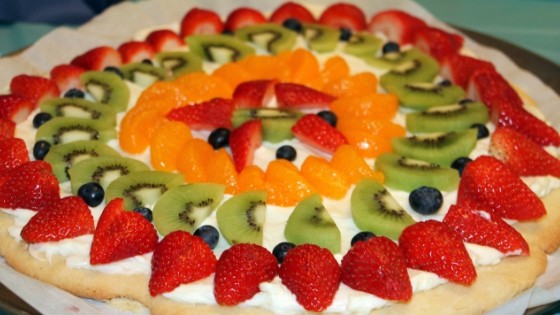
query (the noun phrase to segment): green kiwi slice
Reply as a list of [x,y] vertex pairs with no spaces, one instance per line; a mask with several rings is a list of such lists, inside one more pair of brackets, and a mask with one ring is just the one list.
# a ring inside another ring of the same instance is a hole
[[375,56],[381,47],[382,41],[381,39],[369,33],[363,32],[359,32],[353,34],[348,41],[344,48],[345,53],[359,57],[362,56]]
[[203,35],[192,35],[187,38],[187,43],[191,52],[195,54],[204,60],[220,64],[238,61],[249,55],[255,54],[255,49],[240,39],[232,36],[216,34],[205,34]]
[[181,185],[170,189],[161,196],[156,203],[153,210],[154,225],[160,234],[164,236],[174,231],[179,230],[186,231],[192,233],[196,230],[205,219],[209,216],[222,200],[225,189],[224,185],[208,183],[193,183],[195,184]]
[[423,56],[426,55],[416,48],[410,48],[410,49],[393,52],[386,53],[379,56],[373,54],[371,55],[360,55],[361,59],[365,61],[369,65],[375,68],[387,69],[391,69],[403,63],[403,62],[411,60],[419,56]]
[[234,196],[226,201],[217,209],[216,214],[217,223],[222,235],[230,245],[241,243],[252,243],[262,245],[263,241],[263,228],[266,217],[266,191],[248,191]]
[[112,108],[100,103],[91,102],[87,100],[78,98],[57,98],[45,101],[40,104],[40,108],[41,112],[49,113],[54,117],[71,117],[80,118],[103,121],[111,125],[116,125],[116,112]]
[[153,65],[141,62],[132,63],[126,64],[120,67],[125,79],[134,83],[142,87],[147,87],[154,83],[154,82],[166,79],[166,70],[162,68],[157,67]]
[[439,63],[433,58],[425,54],[419,52],[412,58],[400,63],[384,74],[380,76],[379,82],[382,87],[388,91],[390,91],[392,85],[401,86],[407,83],[420,82],[432,82],[439,73]]
[[282,141],[291,139],[294,137],[291,130],[292,127],[303,114],[301,112],[287,109],[267,108],[246,108],[234,110],[232,117],[232,123],[234,127],[237,127],[249,120],[258,119],[262,120],[263,140],[272,143],[277,143]]
[[82,140],[95,140],[103,142],[107,142],[112,139],[116,139],[117,133],[114,125],[105,121],[87,119],[70,117],[56,117],[41,125],[37,130],[35,141],[44,140],[52,144],[59,144]]
[[243,40],[250,42],[259,47],[273,54],[277,54],[284,51],[291,50],[295,45],[297,37],[297,33],[284,27],[281,25],[273,23],[265,23],[261,24],[257,24],[243,27],[235,31],[235,36]]
[[382,235],[397,240],[404,229],[415,222],[414,220],[394,198],[390,193],[383,185],[376,181],[371,179],[362,179],[356,186],[352,192],[351,197],[351,209],[353,219],[356,225],[360,230],[372,232],[377,235]]
[[341,249],[341,233],[335,222],[330,215],[322,203],[321,195],[313,194],[299,202],[289,217],[284,230],[284,235],[287,241],[297,245],[301,244],[310,243],[329,249],[333,253],[338,253]]
[[419,187],[424,186],[433,187],[443,191],[451,191],[457,189],[459,181],[459,174],[457,170],[452,168],[409,158],[400,155],[389,153],[385,153],[377,157],[375,161],[375,169],[384,173],[385,177],[385,186],[398,190],[409,192]]
[[130,91],[126,83],[122,80],[120,76],[113,72],[105,71],[89,71],[84,73],[80,76],[80,80],[88,94],[97,102],[109,105],[116,111],[119,112],[123,111],[127,109],[130,96]]
[[329,52],[334,51],[339,43],[340,34],[340,30],[329,26],[319,24],[309,23],[303,23],[303,30],[302,34],[310,50],[320,53]]
[[456,104],[432,107],[422,112],[406,113],[406,127],[410,132],[415,133],[448,132],[464,130],[469,128],[475,123],[486,124],[489,120],[489,115],[487,107],[483,103],[473,101],[469,102],[463,102]]
[[203,62],[202,58],[191,52],[171,51],[169,52],[160,52],[155,55],[155,60],[157,65],[162,68],[166,70],[167,76],[174,77],[178,77],[184,74],[202,70]]
[[400,105],[417,110],[425,110],[432,107],[437,106],[454,104],[464,98],[465,94],[464,90],[460,86],[454,85],[442,85],[433,83],[421,82],[414,82],[412,83],[406,83],[402,85],[396,84],[391,84],[385,87],[387,91],[396,95],[399,100]]

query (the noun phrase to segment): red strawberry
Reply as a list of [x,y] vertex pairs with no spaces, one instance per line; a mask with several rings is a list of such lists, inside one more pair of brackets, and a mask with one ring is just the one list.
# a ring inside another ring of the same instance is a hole
[[174,109],[169,112],[166,117],[171,120],[175,120],[185,122],[192,130],[213,130],[219,127],[231,128],[231,118],[234,108],[233,101],[229,99],[216,98],[199,104],[189,105]]
[[275,80],[256,80],[252,81],[247,81],[239,84],[236,88],[233,94],[233,99],[236,108],[256,108],[265,106],[272,98],[274,95],[274,87],[278,81]]
[[319,23],[339,29],[345,28],[355,32],[364,30],[367,26],[366,18],[364,12],[356,5],[349,3],[335,3],[326,8],[321,15],[319,19]]
[[367,292],[384,299],[406,301],[412,297],[412,287],[408,273],[405,259],[397,244],[391,240],[385,237],[375,237],[362,242],[357,242],[346,254],[342,259],[341,268],[342,272],[341,277],[343,283],[356,290]]
[[94,229],[94,221],[90,209],[81,197],[74,196],[70,196],[61,199],[55,203],[50,207],[38,212],[29,221],[23,228],[21,232],[21,237],[28,243],[36,243],[53,241],[57,241],[65,239],[93,233]]
[[102,70],[110,66],[118,66],[122,65],[122,58],[118,50],[108,46],[102,46],[93,48],[80,55],[76,57],[71,61],[71,65],[77,66],[83,68],[87,70]]
[[152,272],[149,284],[149,291],[152,296],[156,296],[163,293],[170,292],[180,285],[190,283],[208,277],[215,271],[217,260],[209,246],[200,237],[193,237],[190,233],[183,231],[174,231],[163,238],[157,245],[154,251],[152,259]]
[[155,249],[158,239],[157,233],[153,225],[139,213],[131,211],[124,210],[124,202],[122,198],[117,198],[112,200],[107,204],[100,217],[94,235],[90,253],[90,264],[94,265],[99,264],[104,264],[151,252]]
[[145,41],[151,45],[153,49],[157,52],[166,51],[176,50],[176,49],[185,45],[184,41],[178,34],[171,30],[165,29],[157,30],[153,31],[146,37]]
[[0,118],[5,119],[12,121],[17,124],[22,122],[27,119],[29,115],[34,109],[35,106],[32,100],[27,97],[9,94],[7,95],[0,95]]
[[122,44],[118,47],[118,50],[121,55],[123,64],[131,63],[136,62],[141,62],[146,59],[152,59],[155,53],[154,49],[149,43],[142,41],[129,41]]
[[483,102],[489,109],[490,113],[492,113],[498,108],[501,103],[506,102],[515,107],[522,108],[523,102],[517,93],[505,78],[495,71],[487,68],[483,68],[473,72],[470,78],[467,92],[470,98]]
[[10,86],[11,94],[25,97],[30,99],[33,103],[33,109],[35,109],[42,101],[58,97],[60,96],[60,92],[55,82],[47,78],[22,74],[11,79]]
[[528,186],[506,165],[502,162],[491,156],[481,156],[468,164],[463,171],[458,190],[457,204],[462,205],[463,201],[473,202],[473,206],[479,209],[484,209],[493,212],[503,218],[523,221],[536,219],[541,217],[546,214],[546,210],[542,202],[536,194],[532,192]]
[[473,263],[465,247],[460,235],[455,232],[439,221],[431,220],[427,220],[410,225],[404,230],[399,238],[398,242],[407,262],[408,267],[435,273],[440,276],[453,282],[468,285],[472,284],[476,280],[477,274]]
[[397,42],[402,45],[412,43],[416,31],[427,26],[427,24],[422,20],[403,11],[397,10],[386,10],[373,15],[368,25],[368,29],[371,33],[380,32],[384,34],[391,41]]
[[520,176],[538,176],[551,175],[556,177],[560,177],[560,160],[551,155],[539,145],[524,135],[508,127],[500,127],[492,134],[489,151],[492,155],[506,164],[515,172]]
[[329,107],[331,102],[337,98],[306,86],[294,83],[279,83],[274,86],[278,105],[280,107],[298,109],[313,109],[317,108],[321,109]]
[[248,7],[240,7],[231,12],[228,16],[225,23],[225,29],[231,31],[235,31],[240,28],[247,26],[265,23],[267,21],[263,14],[259,11],[255,9]]
[[298,3],[289,1],[290,2],[285,2],[280,6],[275,9],[269,18],[270,22],[281,24],[286,20],[292,18],[297,20],[303,23],[315,23],[315,18],[311,12],[307,8],[302,5]]
[[426,27],[419,29],[414,33],[413,42],[417,48],[435,58],[440,62],[449,56],[457,54],[462,47],[464,39],[460,36],[456,34],[452,34],[440,29],[432,27]]
[[181,37],[186,37],[190,35],[203,34],[218,34],[222,33],[225,27],[220,17],[216,12],[209,10],[197,8],[193,8],[185,14],[181,22],[180,31]]
[[244,123],[232,131],[229,137],[229,144],[234,162],[237,171],[240,172],[247,166],[253,163],[254,152],[262,143],[262,120],[251,120]]
[[25,163],[29,162],[29,153],[23,140],[19,138],[9,138],[4,140],[0,140],[0,178],[5,173]]
[[19,166],[6,173],[4,178],[4,182],[0,187],[0,207],[12,209],[21,208],[40,211],[51,206],[60,199],[60,193],[58,181],[52,171],[51,165],[43,161],[30,161]]
[[303,244],[296,247],[287,252],[279,271],[279,275],[283,283],[296,297],[297,302],[309,311],[319,312],[323,311],[331,304],[340,284],[341,273],[340,266],[330,251],[313,244]]
[[274,255],[265,248],[259,245],[253,244],[236,244],[223,252],[216,266],[216,272],[214,280],[214,295],[218,304],[223,305],[236,305],[253,297],[256,293],[260,292],[259,284],[263,282],[269,282],[273,280],[278,272],[278,263]]
[[448,211],[444,218],[443,223],[456,232],[462,237],[463,241],[480,245],[492,247],[507,255],[529,255],[529,246],[521,234],[498,216],[491,212],[484,211],[483,209],[477,209],[470,206],[468,202],[463,202],[462,205],[452,205]]
[[441,66],[441,73],[444,78],[452,80],[455,84],[460,86],[467,91],[471,75],[476,71],[481,69],[494,70],[494,65],[487,61],[468,56],[457,54],[453,54],[443,58]]
[[2,96],[0,96],[0,140],[2,140],[12,138],[15,136],[15,129],[16,123],[13,121],[9,119],[2,117],[2,111],[1,107],[2,101],[1,102]]
[[86,70],[80,67],[66,64],[62,64],[54,67],[50,72],[50,77],[56,84],[61,92],[63,93],[73,88],[82,89],[83,87],[80,78],[81,74],[85,72]]
[[295,137],[302,142],[315,148],[332,154],[340,145],[349,143],[348,141],[342,133],[333,127],[323,119],[316,115],[312,114],[308,114],[300,118],[292,128],[292,131]]

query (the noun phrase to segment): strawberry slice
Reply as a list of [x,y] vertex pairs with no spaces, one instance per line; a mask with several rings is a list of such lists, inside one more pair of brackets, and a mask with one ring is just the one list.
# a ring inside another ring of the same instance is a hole
[[62,94],[63,93],[73,88],[79,89],[83,88],[80,78],[81,74],[85,72],[86,70],[80,67],[72,65],[66,64],[56,66],[51,69],[50,74],[51,80],[53,80],[58,87]]
[[259,245],[253,244],[236,244],[231,247],[222,253],[216,265],[216,271],[214,279],[214,295],[218,304],[223,305],[236,305],[251,298],[260,291],[259,285],[263,282],[269,282],[273,280],[278,272],[278,263],[274,255],[265,248]]
[[47,78],[22,74],[11,79],[10,86],[11,94],[25,97],[29,99],[33,102],[33,109],[37,108],[42,101],[55,98],[60,96],[60,91],[55,82]]
[[34,104],[32,100],[27,97],[9,94],[7,95],[0,95],[0,118],[4,119],[9,120],[17,124],[22,122],[27,119],[27,118],[34,109]]
[[345,28],[355,32],[365,30],[367,26],[366,18],[364,12],[356,5],[349,3],[335,3],[325,9],[319,18],[319,23],[339,29]]
[[329,107],[331,103],[337,98],[335,97],[306,86],[294,83],[277,83],[274,87],[278,105],[280,107],[296,109],[324,109]]
[[109,46],[102,46],[93,48],[80,55],[75,57],[70,64],[76,66],[80,67],[87,70],[95,70],[97,71],[105,69],[107,67],[112,66],[117,67],[122,65],[122,58],[119,51]]
[[223,22],[220,17],[216,12],[210,10],[197,8],[193,8],[186,13],[181,22],[180,29],[180,35],[184,38],[190,35],[203,34],[218,34],[222,33],[225,27]]
[[340,266],[331,252],[326,249],[313,244],[303,244],[289,250],[284,259],[279,271],[279,275],[283,283],[296,297],[297,302],[309,311],[318,312],[324,311],[332,302],[340,284],[341,274]]
[[263,14],[259,11],[255,9],[248,7],[241,7],[230,12],[226,20],[225,25],[225,29],[233,32],[240,28],[247,26],[265,23],[267,20]]
[[151,60],[154,56],[155,52],[153,47],[149,43],[142,41],[129,41],[120,45],[117,49],[121,55],[122,60],[123,64],[131,63],[136,62],[141,62],[146,59]]
[[458,234],[439,221],[431,220],[418,222],[405,228],[398,240],[399,246],[405,257],[408,267],[421,270],[435,273],[441,277],[453,282],[466,285],[470,285],[476,280],[477,274],[473,263],[459,234]]
[[341,144],[348,144],[348,141],[344,135],[319,116],[312,114],[306,114],[296,122],[296,123],[292,128],[292,132],[295,137],[303,143],[322,151],[332,154]]
[[4,181],[0,188],[0,207],[10,209],[14,209],[21,208],[39,211],[50,207],[60,199],[60,194],[59,185],[55,175],[53,174],[51,166],[47,162],[41,161],[30,161],[15,168],[5,174]]
[[152,273],[149,282],[149,291],[152,296],[156,296],[163,293],[171,291],[180,285],[190,283],[208,277],[215,271],[217,261],[215,256],[211,249],[201,238],[192,236],[190,233],[183,231],[175,231],[165,236],[157,245],[154,251],[152,259]]
[[427,26],[427,24],[421,19],[399,10],[385,10],[373,15],[368,25],[368,29],[371,33],[380,32],[387,36],[388,40],[399,43],[401,45],[413,43],[412,42],[416,31]]
[[56,202],[50,207],[43,210],[34,215],[23,228],[21,232],[21,237],[29,244],[42,242],[57,241],[65,239],[93,233],[94,229],[94,219],[88,206],[81,197],[74,196],[70,196],[61,199]]
[[458,190],[457,204],[462,205],[463,201],[472,202],[472,205],[478,209],[482,209],[493,212],[502,218],[523,221],[536,219],[541,217],[546,214],[546,210],[542,202],[539,198],[507,165],[493,157],[489,156],[481,156],[468,164],[463,171]]
[[122,198],[117,198],[112,200],[107,204],[100,217],[94,233],[93,240],[90,252],[90,264],[95,265],[100,264],[104,264],[151,252],[155,249],[158,239],[157,233],[153,225],[143,216],[139,212],[127,211],[124,208],[124,202]]
[[506,255],[522,255],[527,256],[530,252],[528,244],[520,233],[494,213],[476,209],[476,207],[471,206],[466,200],[460,205],[452,205],[443,219],[443,223],[456,232],[462,237],[463,241],[490,247],[494,248]]
[[[16,124],[14,121],[2,117],[2,109],[0,109],[0,140],[2,140],[12,138],[15,136],[15,128]],[[0,96],[0,108],[2,105],[2,96]]]
[[233,94],[233,100],[236,108],[257,108],[265,106],[271,100],[274,95],[274,88],[277,82],[276,80],[255,80],[251,81],[247,81],[239,84],[236,88]]
[[538,144],[519,132],[507,127],[499,127],[492,135],[489,150],[491,154],[509,166],[515,172],[520,176],[544,176],[548,175],[560,177],[560,161],[545,150]]
[[515,90],[504,77],[494,70],[484,68],[474,71],[472,74],[469,81],[467,93],[470,98],[483,102],[489,109],[490,113],[492,113],[499,107],[501,103],[507,102],[514,107],[520,108],[523,106],[523,102]]
[[175,32],[171,30],[165,29],[160,30],[156,30],[149,33],[145,40],[145,41],[151,45],[155,52],[168,51],[175,50],[185,45],[184,40]]
[[269,21],[274,23],[283,24],[285,20],[291,19],[295,19],[302,23],[315,23],[315,18],[311,12],[307,8],[300,4],[295,2],[289,1],[290,2],[285,2],[280,6],[275,9],[269,18]]
[[174,109],[169,112],[166,117],[171,120],[175,120],[185,122],[192,130],[213,130],[220,127],[231,128],[231,119],[234,107],[233,101],[229,99],[216,98],[211,100],[193,105],[189,105]]
[[455,84],[460,86],[467,91],[471,75],[476,71],[483,69],[492,71],[495,70],[494,65],[487,61],[468,56],[457,54],[452,54],[443,58],[440,71],[442,76],[447,79],[452,80]]
[[440,29],[432,27],[425,27],[420,29],[419,29],[414,33],[413,40],[413,44],[419,49],[435,58],[440,62],[449,56],[458,54],[459,50],[462,49],[464,38],[456,34],[452,34]]
[[25,163],[29,162],[29,153],[23,140],[19,138],[9,138],[4,140],[0,140],[0,178],[6,172],[16,168]]
[[262,145],[262,120],[251,120],[244,123],[232,131],[229,138],[229,144],[236,169],[239,173],[247,166],[253,164],[254,151]]
[[341,268],[342,272],[341,277],[343,283],[356,290],[367,292],[384,299],[406,301],[412,297],[412,287],[408,273],[405,259],[397,244],[391,240],[385,237],[373,237],[366,241],[358,242],[350,249],[342,259]]

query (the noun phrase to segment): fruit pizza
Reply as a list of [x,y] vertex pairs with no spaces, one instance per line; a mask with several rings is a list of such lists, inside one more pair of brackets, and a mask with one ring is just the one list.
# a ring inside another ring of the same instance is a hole
[[202,7],[187,7],[179,22],[168,26],[143,29],[118,46],[101,46],[86,50],[43,75],[27,73],[15,76],[0,100],[0,254],[16,270],[80,296],[100,300],[123,298],[131,304],[139,303],[152,313],[267,314],[318,312],[344,314],[476,314],[490,310],[531,288],[546,268],[547,256],[560,246],[560,233],[554,223],[559,219],[560,135],[544,118],[536,103],[506,79],[493,63],[465,48],[464,36],[436,27],[413,13],[394,8],[367,10],[368,4],[336,3],[318,6],[286,1],[265,12],[250,6],[240,6],[225,13]]

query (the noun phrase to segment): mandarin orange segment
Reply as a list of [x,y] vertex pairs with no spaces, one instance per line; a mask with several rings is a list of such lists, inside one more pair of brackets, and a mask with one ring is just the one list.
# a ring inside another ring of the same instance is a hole
[[148,110],[129,112],[122,119],[120,127],[119,139],[120,147],[128,153],[137,154],[143,153],[149,146],[151,137],[153,132],[164,119],[157,109],[151,109],[153,110]]
[[233,94],[233,87],[225,80],[219,77],[210,75],[203,72],[192,72],[181,76],[174,81],[186,98],[186,103],[200,103],[215,98],[231,98]]
[[231,156],[226,150],[222,148],[215,152],[212,158],[208,161],[206,161],[207,172],[208,178],[208,182],[222,184],[226,186],[226,193],[231,194],[237,193],[237,186],[238,174],[237,172]]
[[178,152],[176,163],[178,171],[183,174],[186,182],[190,183],[205,182],[209,182],[207,173],[209,161],[213,159],[214,155],[214,150],[208,142],[198,138],[192,138],[185,143]]
[[321,71],[321,77],[324,87],[335,82],[340,81],[346,78],[350,75],[350,70],[348,65],[346,61],[342,57],[338,56],[333,56],[326,60]]
[[177,157],[181,149],[187,141],[191,139],[192,137],[190,129],[186,124],[176,121],[164,121],[154,131],[150,141],[150,158],[153,168],[157,170],[170,171],[176,170],[177,166]]
[[377,119],[359,119],[347,116],[338,118],[336,127],[343,133],[354,130],[358,130],[365,131],[373,135],[383,135],[389,137],[403,137],[406,133],[406,129],[400,125],[396,124],[389,120]]
[[350,181],[343,173],[331,166],[329,162],[323,158],[314,156],[308,156],[303,163],[301,167],[301,173],[317,190],[317,192],[324,196],[335,199],[340,199],[345,196],[350,185]]
[[333,167],[346,175],[352,184],[355,184],[363,178],[370,178],[378,181],[383,184],[384,180],[384,174],[373,170],[360,155],[357,149],[350,145],[341,145],[336,150],[330,162]]
[[255,165],[249,165],[244,168],[239,174],[237,183],[238,191],[241,192],[256,190],[266,190],[265,181],[265,175],[262,169]]
[[268,55],[252,55],[243,59],[237,63],[247,72],[251,75],[251,80],[274,79],[279,79],[285,76],[285,74],[288,70],[287,64],[282,60],[274,56]]
[[373,135],[369,132],[355,129],[357,130],[349,130],[343,133],[347,139],[349,143],[355,147],[358,151],[361,156],[367,158],[374,158],[378,156],[383,153],[391,152],[392,150],[391,138],[380,135]]
[[158,81],[153,84],[143,91],[140,95],[135,106],[132,109],[133,112],[147,110],[147,109],[156,110],[162,115],[167,114],[172,109],[184,105],[187,101],[187,97],[180,88],[180,86],[173,82],[163,81]]
[[281,206],[293,206],[307,196],[316,191],[304,176],[303,177],[296,167],[289,161],[279,159],[270,162],[265,173],[265,182],[267,193],[267,203],[272,205]]
[[338,97],[346,97],[357,96],[374,93],[377,93],[377,87],[378,81],[377,77],[373,74],[368,72],[363,72],[357,74],[342,78],[342,79],[331,82],[323,87],[323,92]]
[[396,96],[392,94],[365,94],[367,95],[339,98],[331,103],[331,111],[335,112],[340,119],[349,118],[349,117],[362,120],[373,119],[390,120],[395,116],[398,110],[398,100]]
[[301,84],[321,91],[323,85],[319,63],[315,56],[309,51],[302,49],[298,49],[293,52],[288,61],[289,74],[284,77],[280,77],[280,80],[283,81]]
[[240,65],[237,63],[231,62],[223,65],[216,69],[212,74],[214,76],[220,78],[225,81],[229,83],[230,86],[234,88],[241,83],[248,81],[252,79],[252,75]]

